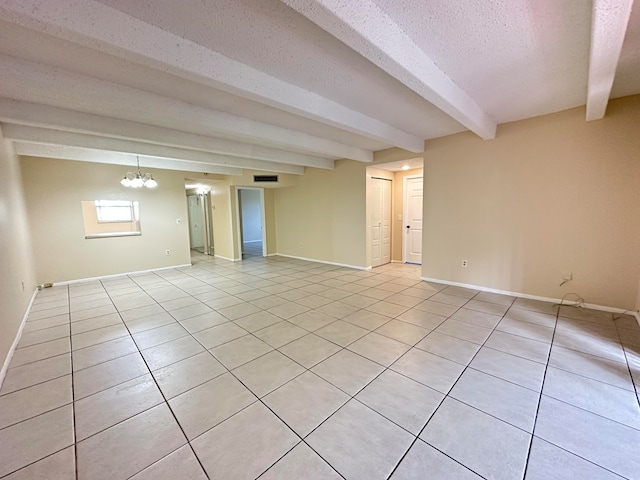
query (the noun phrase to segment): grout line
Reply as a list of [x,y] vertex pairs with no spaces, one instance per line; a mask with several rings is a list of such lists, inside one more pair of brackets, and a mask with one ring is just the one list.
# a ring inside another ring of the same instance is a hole
[[[73,440],[74,456],[75,478],[78,480],[78,459],[77,444],[78,446],[76,427],[77,424],[76,419],[75,396],[75,377],[73,367],[73,337],[71,334],[71,313],[69,310],[69,339],[70,353],[71,379],[72,407],[73,417],[72,416],[73,426]],[[69,287],[66,286],[68,296],[69,295],[68,299],[70,302],[70,296]]]
[[[455,387],[459,380],[470,367],[470,365],[496,329],[499,322],[491,331],[491,332],[456,379],[448,391],[433,412],[418,434],[416,435],[414,440],[394,468],[391,473],[387,478],[390,478],[397,469],[416,442],[420,440],[426,443],[430,446],[454,461],[468,470],[480,476],[481,475],[459,461],[424,440],[420,439],[420,436],[437,413],[439,409]],[[491,415],[475,407],[470,407],[484,414]],[[481,292],[478,292],[467,301],[469,301]],[[452,397],[451,396],[449,397],[456,401],[460,401]],[[503,422],[509,424],[503,420],[497,419]],[[504,318],[507,312],[501,317]],[[462,308],[464,304],[457,309]],[[457,311],[451,314],[454,315]]]
[[526,477],[527,471],[529,466],[529,462],[531,454],[534,436],[541,404],[543,395],[544,385],[546,378],[547,373],[549,366],[549,362],[551,354],[551,348],[553,345],[553,341],[555,337],[559,316],[559,312],[560,308],[557,308],[556,321],[554,325],[554,329],[548,354],[539,394],[538,401],[534,418],[534,422],[528,449],[525,465],[525,469],[523,474],[523,478]]
[[[203,472],[209,480],[209,475],[202,464],[186,434],[176,415],[152,372],[152,371],[142,353],[135,339],[125,324],[128,332],[137,349],[139,354],[146,366],[150,376],[153,381],[165,404],[171,413],[177,425],[183,434],[184,438],[191,449]],[[129,418],[132,418],[143,412],[140,412]],[[149,467],[151,465],[147,465],[145,468]],[[152,409],[158,405],[154,405]],[[165,454],[162,458],[166,458]]]

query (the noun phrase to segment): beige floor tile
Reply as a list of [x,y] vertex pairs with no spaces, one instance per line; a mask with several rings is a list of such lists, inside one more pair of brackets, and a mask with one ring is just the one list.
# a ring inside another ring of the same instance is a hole
[[120,324],[101,328],[72,336],[72,346],[74,351],[102,343],[119,338],[128,336],[129,333],[124,324]]
[[76,433],[79,442],[122,421],[163,402],[162,396],[150,373],[103,391],[75,402],[75,411]]
[[181,478],[192,480],[207,480],[207,477],[194,454],[190,446],[186,445],[178,449],[145,469],[131,478],[133,480],[173,480]]
[[71,373],[71,357],[70,353],[66,353],[29,364],[8,369],[0,390],[0,396],[43,382],[66,375]]
[[[493,329],[497,326],[501,319],[502,315],[497,315],[467,308],[467,304],[449,317],[454,320],[482,327],[489,329]],[[473,303],[473,300],[469,301]]]
[[342,350],[312,368],[313,372],[350,395],[354,395],[384,370],[384,367],[356,354],[346,350]]
[[263,402],[300,436],[303,438],[351,398],[345,393],[311,372],[306,372],[264,397]]
[[279,352],[273,351],[233,370],[233,374],[257,396],[262,397],[295,377],[305,371],[304,368]]
[[536,424],[536,436],[569,452],[624,477],[631,478],[635,477],[640,470],[640,457],[636,454],[637,446],[640,442],[640,431],[568,404],[543,395],[540,402],[540,407]]
[[482,478],[463,466],[432,447],[421,440],[417,440],[413,445],[396,470],[390,478],[392,480],[409,480],[421,478],[427,470],[433,478],[445,478],[449,480],[480,480]]
[[415,437],[359,402],[351,400],[307,438],[307,443],[342,475],[346,478],[357,479],[387,478],[408,448]]
[[143,359],[139,353],[135,352],[97,365],[74,373],[74,397],[76,401],[80,399],[148,373],[150,373]]
[[389,367],[394,371],[413,379],[444,394],[448,393],[465,368],[465,366],[415,348],[413,348],[393,364]]
[[176,322],[139,333],[133,334],[133,338],[140,350],[143,350],[157,346],[189,335],[189,333],[180,324]]
[[77,446],[78,479],[104,480],[111,480],[115,478],[127,478],[141,471],[187,443],[185,438],[166,404],[161,404],[81,442]]
[[13,368],[28,364],[66,353],[71,352],[71,347],[69,337],[22,348],[15,351],[11,361],[11,367]]
[[451,397],[528,432],[532,433],[539,400],[539,393],[473,369],[467,369],[462,375],[450,392]]
[[468,365],[474,357],[480,348],[480,345],[465,341],[448,335],[444,335],[437,332],[432,332],[418,343],[415,347],[428,352],[448,359],[464,365]]
[[341,320],[337,320],[332,323],[315,331],[314,333],[340,346],[345,347],[350,344],[369,333],[369,331],[365,329]]
[[470,367],[516,384],[539,392],[542,388],[542,384],[545,371],[545,366],[539,363],[499,351],[484,347],[482,347],[469,365]]
[[258,399],[229,372],[220,376],[171,399],[169,403],[187,437],[190,441],[227,419]]
[[71,312],[70,317],[72,323],[75,322],[97,317],[114,313],[118,313],[114,305],[110,304],[94,308],[73,312]]
[[312,310],[290,318],[288,321],[303,328],[308,331],[313,332],[335,321],[335,318],[326,314],[321,313],[316,310]]
[[129,320],[124,323],[132,334],[137,334],[163,326],[178,323],[168,312],[163,312],[149,317],[145,317],[133,320]]
[[5,480],[49,480],[53,479],[60,480],[75,480],[76,476],[75,461],[75,451],[74,447],[68,447],[60,451],[42,459],[13,473],[2,479]]
[[410,346],[384,336],[371,332],[350,345],[346,348],[360,355],[384,366],[388,366],[395,361],[407,351],[411,348]]
[[73,368],[74,372],[104,362],[126,355],[139,351],[130,336],[126,336],[121,338],[86,348],[74,351],[72,355],[73,359]]
[[73,399],[71,387],[72,382],[70,374],[62,377],[38,384],[0,397],[0,429],[2,429],[28,419],[71,403]]
[[231,479],[256,478],[299,442],[298,437],[259,401],[241,412],[194,440],[192,444],[197,455],[211,478]]
[[205,351],[205,349],[197,340],[190,336],[186,336],[142,351],[140,351],[151,371],[154,371],[190,357],[197,354]]
[[214,348],[219,345],[221,345],[248,334],[248,332],[243,328],[231,322],[228,322],[199,332],[193,335],[205,348],[210,349]]
[[68,323],[63,325],[55,326],[31,332],[23,333],[17,347],[17,350],[26,347],[44,343],[59,339],[64,338],[69,336],[69,327]]
[[408,310],[397,317],[397,320],[412,324],[430,331],[436,328],[447,319],[442,316],[413,308]]
[[[489,415],[448,397],[431,419],[421,434],[420,438],[443,453],[466,466],[485,478],[510,480],[523,477],[531,435]],[[451,426],[462,423],[466,426],[462,429],[451,428]]]
[[307,334],[307,331],[293,324],[286,321],[281,322],[257,331],[253,333],[257,337],[274,348],[278,348],[299,338]]
[[412,346],[418,342],[428,334],[429,330],[404,322],[397,320],[391,320],[391,321],[378,328],[375,332],[379,334],[406,344]]
[[280,348],[279,351],[283,353],[306,368],[310,368],[342,349],[341,347],[314,334],[307,334],[307,335]]
[[27,321],[23,331],[23,335],[32,332],[57,326],[65,325],[69,325],[70,321],[68,315],[64,314],[56,316],[34,321]]
[[395,372],[387,370],[362,390],[355,398],[377,412],[413,434],[418,435],[421,430],[444,398],[443,394]]
[[0,430],[0,476],[6,475],[72,445],[74,440],[73,425],[73,409],[71,405],[67,405],[4,429]]
[[109,314],[71,323],[71,331],[72,335],[83,333],[102,328],[114,325],[123,325],[120,316],[116,313]]
[[161,390],[167,399],[172,398],[192,388],[202,384],[228,371],[208,352],[203,352],[154,371],[153,375]]
[[180,322],[183,327],[192,334],[212,327],[224,323],[228,322],[228,319],[217,312],[213,311],[191,317]]
[[257,358],[273,350],[273,348],[258,338],[252,335],[247,335],[237,339],[216,347],[210,351],[226,368],[231,370]]
[[376,313],[365,310],[360,310],[343,318],[344,321],[365,329],[372,331],[387,323],[391,320],[389,317]]
[[485,346],[491,348],[522,357],[534,361],[545,364],[547,362],[550,348],[550,344],[546,342],[541,342],[499,331],[494,331],[485,343]]
[[300,443],[283,457],[279,461],[260,477],[263,480],[273,480],[303,478],[309,480],[338,480],[343,478],[334,470],[319,456],[304,443]]

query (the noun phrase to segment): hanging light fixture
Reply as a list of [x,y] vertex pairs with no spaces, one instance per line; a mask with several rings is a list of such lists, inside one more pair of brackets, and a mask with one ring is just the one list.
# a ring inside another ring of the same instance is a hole
[[121,181],[120,184],[126,187],[139,188],[143,187],[150,188],[154,188],[158,186],[157,182],[150,173],[141,173],[140,169],[139,158],[140,157],[136,156],[137,162],[137,172],[133,173],[131,172],[127,172],[124,177]]

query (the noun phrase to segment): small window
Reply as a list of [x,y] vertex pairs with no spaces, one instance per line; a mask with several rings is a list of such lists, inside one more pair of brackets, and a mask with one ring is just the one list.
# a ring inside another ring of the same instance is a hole
[[139,220],[138,202],[124,201],[100,200],[96,200],[95,205],[98,223],[131,222]]
[[81,201],[85,233],[85,238],[96,238],[122,236],[140,236],[140,228],[139,202],[135,201],[109,200],[97,200],[93,201]]

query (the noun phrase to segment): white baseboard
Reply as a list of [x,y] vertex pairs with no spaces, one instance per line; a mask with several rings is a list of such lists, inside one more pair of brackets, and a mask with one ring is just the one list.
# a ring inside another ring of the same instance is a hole
[[214,254],[214,258],[218,258],[229,261],[234,262],[239,260],[231,258],[216,254]]
[[16,348],[19,342],[26,323],[26,321],[29,315],[34,301],[39,290],[36,288],[33,293],[28,306],[25,312],[21,322],[20,326],[13,342],[8,352],[2,367],[0,371],[0,388],[1,388],[7,372],[9,365],[11,361]]
[[128,272],[120,273],[116,274],[104,275],[96,277],[91,277],[66,281],[56,282],[52,284],[55,286],[59,286],[90,282],[102,279],[122,277],[122,276],[135,275],[171,269],[187,267],[192,266],[191,262],[188,264],[184,264],[158,268]]
[[[552,303],[560,303],[563,299],[528,294],[491,288],[477,285],[455,282],[427,277],[420,277],[421,280],[431,282],[477,290],[485,292],[500,294]],[[633,314],[640,324],[640,319],[637,312],[632,312],[623,309],[593,304],[584,303],[583,305],[587,308],[615,313],[628,313]],[[569,301],[565,300],[565,305],[574,305]]]
[[367,271],[372,269],[371,265],[367,267],[358,266],[347,264],[332,262],[310,258],[302,257],[278,253],[274,255],[283,257],[319,263],[355,269]]

